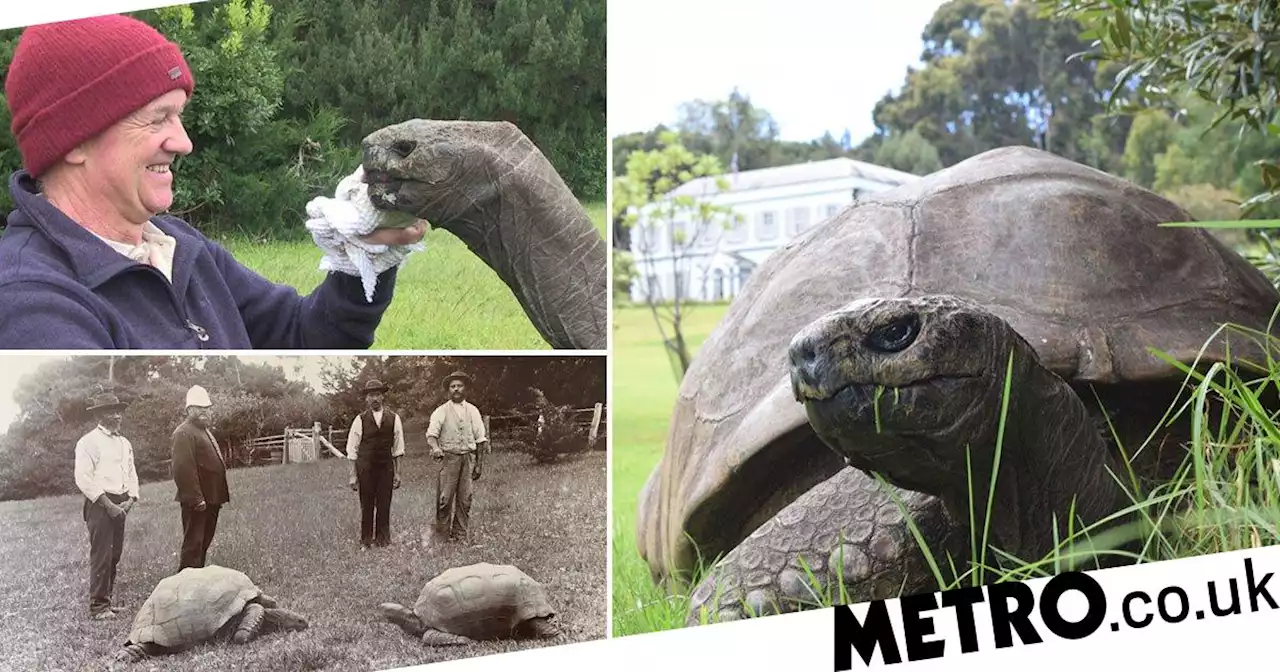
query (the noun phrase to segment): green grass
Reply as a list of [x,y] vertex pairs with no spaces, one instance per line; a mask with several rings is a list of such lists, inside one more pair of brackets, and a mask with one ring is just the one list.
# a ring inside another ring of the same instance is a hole
[[[431,230],[426,237],[426,251],[412,255],[399,270],[395,296],[380,325],[372,350],[550,350],[550,346],[540,337],[509,288],[457,238],[442,230]],[[240,238],[221,241],[240,262],[275,282],[295,287],[302,294],[310,293],[325,277],[318,267],[323,254],[310,239],[266,242]],[[608,221],[604,202],[584,204],[603,237]]]
[[[1224,328],[1253,338],[1269,355],[1260,375],[1243,376],[1230,362],[1193,373],[1181,366],[1189,381],[1180,399],[1170,408],[1166,422],[1183,413],[1192,413],[1194,431],[1185,463],[1171,481],[1159,484],[1143,483],[1122,464],[1120,473],[1111,474],[1128,495],[1130,505],[1108,518],[1086,527],[1070,520],[1060,521],[1056,531],[1057,547],[1042,558],[1020,558],[988,545],[990,520],[973,518],[972,556],[952,559],[924,546],[917,529],[912,529],[930,564],[938,590],[1049,576],[1070,568],[1095,569],[1101,556],[1122,556],[1126,561],[1144,563],[1280,544],[1280,421],[1259,400],[1267,393],[1280,393],[1280,343],[1262,334],[1231,326]],[[662,453],[676,387],[669,370],[656,330],[646,310],[629,308],[617,311],[614,360],[619,429],[614,446],[614,556],[613,633],[617,636],[684,627],[690,601],[682,594],[667,595],[654,585],[636,551],[634,531],[638,493]],[[826,585],[811,575],[809,583],[818,599],[797,608],[813,608],[851,602],[840,575]],[[689,325],[690,342],[696,348],[723,312],[723,307],[701,308]],[[995,485],[970,479],[971,498],[990,501]],[[1007,379],[1001,409],[999,436],[1003,437],[1010,386]],[[1224,403],[1226,412],[1216,418],[1207,411],[1212,400]],[[1124,455],[1134,455],[1143,446],[1119,446]],[[1122,517],[1129,523],[1102,530]],[[995,448],[997,461],[1004,447],[999,439]]]
[[[534,466],[526,454],[494,450],[473,498],[473,547],[458,545],[423,546],[420,535],[433,517],[434,475],[424,440],[411,444],[392,506],[393,547],[364,552],[359,549],[359,499],[346,485],[350,466],[343,460],[233,470],[229,475],[232,502],[222,513],[208,562],[240,569],[283,604],[311,620],[306,632],[270,634],[246,645],[208,645],[134,666],[150,671],[249,669],[274,670],[359,670],[382,669],[602,638],[606,636],[606,465],[603,451],[547,466]],[[0,503],[0,610],[6,626],[0,633],[0,669],[83,670],[111,655],[124,643],[133,616],[159,580],[175,572],[182,528],[171,482],[143,485],[141,501],[128,518],[114,602],[128,617],[106,622],[87,621],[87,538],[78,495]],[[376,605],[387,600],[411,605],[425,582],[448,567],[480,562],[515,564],[546,586],[564,634],[550,641],[502,641],[439,649],[429,649],[377,615]]]
[[[615,330],[612,355],[614,402],[612,458],[613,470],[613,635],[618,636],[680,627],[684,624],[686,601],[679,596],[668,598],[650,580],[649,570],[638,554],[635,541],[636,510],[639,492],[664,451],[670,417],[679,386],[648,308],[639,307],[615,307]],[[686,317],[685,333],[691,350],[694,354],[727,310],[725,305],[695,306]]]

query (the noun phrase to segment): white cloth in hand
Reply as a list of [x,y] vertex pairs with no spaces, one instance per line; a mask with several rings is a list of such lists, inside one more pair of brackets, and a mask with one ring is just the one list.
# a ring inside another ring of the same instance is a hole
[[416,218],[404,213],[383,211],[374,207],[368,196],[367,185],[363,180],[363,167],[361,166],[339,183],[332,198],[316,197],[306,205],[307,220],[306,227],[311,233],[314,241],[325,253],[320,263],[320,270],[340,272],[361,277],[367,301],[372,302],[378,274],[403,263],[410,254],[425,249],[424,241],[405,246],[376,245],[363,241],[359,237],[372,233],[379,225],[390,221],[407,224]]

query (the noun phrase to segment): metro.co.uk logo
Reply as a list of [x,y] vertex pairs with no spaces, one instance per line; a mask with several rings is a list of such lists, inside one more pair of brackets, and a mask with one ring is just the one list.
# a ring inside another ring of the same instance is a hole
[[[1113,601],[1096,578],[1081,572],[1066,572],[1049,579],[1037,596],[1031,586],[1022,582],[1007,582],[903,597],[897,600],[902,632],[896,632],[886,601],[867,602],[864,616],[860,620],[849,606],[833,607],[835,659],[833,668],[838,672],[852,670],[855,651],[867,667],[872,666],[877,649],[885,665],[973,653],[981,650],[1042,643],[1046,632],[1062,639],[1076,640],[1102,633],[1144,628],[1158,621],[1173,624],[1200,620],[1280,608],[1271,593],[1273,572],[1259,573],[1250,557],[1245,557],[1237,574],[1207,581],[1203,590],[1191,590],[1172,584],[1157,591],[1129,590]],[[950,634],[940,630],[935,619],[946,610],[951,610],[955,625]],[[979,624],[990,637],[985,646],[979,646]],[[1037,613],[1043,629],[1037,629],[1031,618]],[[1083,616],[1068,617],[1068,612],[1080,612],[1083,603]],[[1063,609],[1069,601],[1077,608]]]

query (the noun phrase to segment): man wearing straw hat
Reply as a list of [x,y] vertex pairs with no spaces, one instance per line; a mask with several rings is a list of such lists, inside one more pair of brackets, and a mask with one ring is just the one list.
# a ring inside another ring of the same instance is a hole
[[436,535],[456,540],[469,538],[469,515],[472,497],[472,481],[479,479],[481,474],[481,450],[489,448],[482,417],[478,409],[466,399],[466,387],[471,381],[470,375],[457,371],[445,378],[443,383],[449,399],[434,410],[430,418],[427,439],[433,459],[441,463],[437,486]]
[[139,485],[130,441],[120,434],[124,404],[113,393],[96,396],[88,409],[97,425],[77,442],[75,452],[75,479],[77,487],[84,494],[83,516],[87,526],[90,544],[89,573],[89,616],[95,620],[115,619],[118,615],[111,606],[117,568],[122,553],[126,515],[139,497]]
[[172,433],[172,475],[177,487],[175,498],[181,505],[183,532],[179,571],[188,567],[205,567],[208,551],[216,531],[220,508],[230,501],[225,462],[218,445],[209,427],[210,421],[209,413],[212,403],[208,393],[202,386],[196,385],[189,389],[186,396],[186,418]]
[[399,463],[405,452],[402,421],[398,414],[385,410],[383,406],[384,395],[390,389],[376,378],[367,382],[363,389],[368,410],[356,416],[348,433],[347,444],[347,456],[353,465],[349,485],[354,490],[358,489],[361,509],[361,550],[374,546],[384,547],[390,544],[390,510],[393,490],[400,488]]

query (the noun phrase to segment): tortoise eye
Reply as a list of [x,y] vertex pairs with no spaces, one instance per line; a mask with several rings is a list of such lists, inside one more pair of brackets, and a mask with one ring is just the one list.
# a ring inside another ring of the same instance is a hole
[[906,349],[915,339],[919,333],[920,325],[919,315],[913,313],[895,320],[870,332],[864,340],[865,345],[872,350],[884,353],[895,353]]
[[401,158],[407,158],[417,149],[417,142],[409,140],[397,140],[392,144],[391,149],[393,152]]

